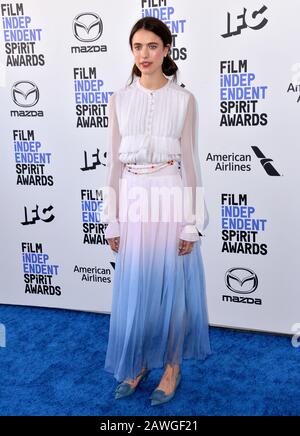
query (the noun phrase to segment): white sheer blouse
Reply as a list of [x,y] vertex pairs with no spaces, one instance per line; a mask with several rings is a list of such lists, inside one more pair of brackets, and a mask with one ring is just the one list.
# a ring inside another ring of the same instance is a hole
[[[115,214],[106,221],[108,225],[105,230],[105,238],[111,238],[120,236],[119,221],[119,183],[125,163],[135,163],[140,164],[165,162],[170,159],[180,161],[181,173],[183,186],[192,188],[192,213],[195,214],[196,196],[203,211],[202,218],[193,219],[183,222],[180,235],[181,240],[194,241],[200,239],[199,230],[202,235],[206,225],[207,214],[204,199],[203,191],[200,178],[200,169],[197,171],[194,153],[196,112],[194,94],[170,80],[162,87],[152,91],[141,85],[138,78],[133,84],[120,89],[111,96],[108,105],[108,114],[109,122],[107,140],[107,165],[106,186],[113,188],[116,194]],[[196,191],[196,187],[202,188]]]

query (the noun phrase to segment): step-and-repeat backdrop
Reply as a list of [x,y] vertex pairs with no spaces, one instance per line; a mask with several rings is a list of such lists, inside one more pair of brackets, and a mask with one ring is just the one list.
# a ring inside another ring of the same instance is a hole
[[300,296],[297,275],[299,264],[299,223],[300,203],[298,189],[300,180],[299,161],[300,82],[299,29],[300,4],[299,0],[280,1],[228,0],[204,2],[193,0],[90,0],[73,2],[25,0],[0,4],[0,95],[1,253],[1,303],[62,308],[109,313],[111,309],[111,296],[115,257],[104,237],[104,226],[101,221],[107,154],[108,101],[113,92],[128,83],[133,61],[128,41],[131,28],[140,17],[151,15],[160,18],[169,26],[173,36],[172,56],[179,68],[178,82],[194,93],[197,100],[197,147],[205,193],[209,222],[201,246],[205,267],[210,324],[291,334],[292,326],[299,321]]

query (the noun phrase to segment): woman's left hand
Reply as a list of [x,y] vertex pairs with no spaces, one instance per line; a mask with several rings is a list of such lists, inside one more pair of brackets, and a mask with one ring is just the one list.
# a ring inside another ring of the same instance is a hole
[[178,250],[178,255],[183,255],[188,254],[192,251],[194,242],[190,241],[186,241],[181,239],[179,239]]

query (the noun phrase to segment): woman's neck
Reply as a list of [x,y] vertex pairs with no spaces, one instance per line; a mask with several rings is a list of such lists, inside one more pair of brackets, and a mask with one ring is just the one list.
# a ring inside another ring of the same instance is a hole
[[160,88],[166,84],[168,80],[168,79],[165,78],[165,76],[154,77],[147,75],[142,75],[139,79],[141,85],[151,90],[154,90]]

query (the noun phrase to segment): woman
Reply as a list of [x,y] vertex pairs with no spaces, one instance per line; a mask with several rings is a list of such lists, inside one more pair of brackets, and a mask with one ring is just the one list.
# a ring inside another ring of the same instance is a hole
[[[169,55],[172,39],[171,32],[163,22],[153,17],[145,17],[136,22],[131,31],[129,42],[135,61],[131,77],[131,83],[113,94],[109,102],[108,162],[107,185],[112,191],[108,201],[109,216],[105,236],[116,256],[111,319],[105,369],[113,374],[120,383],[116,390],[115,398],[123,398],[133,393],[141,380],[147,377],[151,369],[164,367],[164,372],[159,384],[151,396],[152,405],[162,404],[172,398],[181,379],[181,365],[183,358],[205,359],[210,352],[203,266],[200,251],[200,239],[195,216],[199,174],[196,170],[193,153],[195,118],[195,100],[193,94],[165,77],[176,76],[177,66]],[[175,220],[179,197],[178,192],[183,192],[183,202],[192,208],[193,215]],[[153,196],[161,187],[168,193],[163,199]],[[175,190],[175,195],[168,206],[165,199]],[[149,204],[151,213],[156,212],[157,220],[149,219]],[[131,193],[139,191],[139,202]],[[162,217],[168,209],[168,220]],[[149,202],[150,192],[155,201]],[[183,188],[191,189],[190,195]]]

